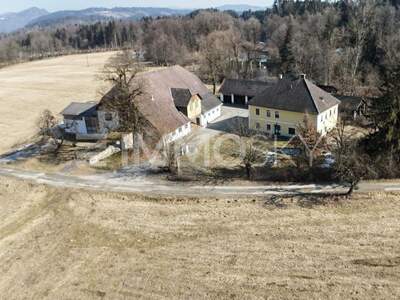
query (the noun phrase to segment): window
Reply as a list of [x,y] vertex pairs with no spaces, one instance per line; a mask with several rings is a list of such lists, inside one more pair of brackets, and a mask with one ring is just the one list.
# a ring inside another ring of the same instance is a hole
[[189,124],[186,124],[185,127],[187,130],[189,128]]
[[280,118],[280,114],[279,111],[275,111],[275,118],[278,119]]
[[260,115],[260,110],[257,108],[255,112],[257,116]]
[[108,112],[106,112],[105,115],[105,121],[112,121],[112,113]]
[[289,128],[288,131],[289,135],[295,135],[296,133],[296,132],[295,128]]
[[272,117],[271,116],[271,111],[269,110],[268,109],[266,113],[268,118]]
[[260,129],[260,123],[257,122],[256,125],[256,129]]
[[267,124],[267,131],[271,131],[271,125],[269,124]]
[[183,132],[182,131],[182,127],[179,128],[179,133]]

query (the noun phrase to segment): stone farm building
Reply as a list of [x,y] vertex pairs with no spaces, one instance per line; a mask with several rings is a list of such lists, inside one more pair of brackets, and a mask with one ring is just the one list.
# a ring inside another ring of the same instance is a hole
[[[154,71],[137,74],[135,80],[140,81],[143,88],[142,94],[134,100],[141,115],[146,121],[146,127],[144,131],[144,139],[153,140],[162,138],[167,142],[175,141],[185,136],[191,132],[193,123],[203,127],[220,116],[222,103],[218,98],[214,96],[196,75],[179,66],[176,66]],[[118,129],[119,117],[116,112],[108,110],[107,101],[113,101],[113,88],[98,102],[72,103],[61,113],[64,117],[65,132],[78,140],[96,140],[106,135],[109,131]]]
[[302,123],[306,114],[316,127],[317,131],[324,135],[336,126],[338,119],[339,108],[340,101],[332,95],[323,90],[307,79],[303,75],[297,78],[285,78],[281,79],[274,85],[266,89],[249,101],[249,127],[254,130],[264,132],[273,135],[277,135],[290,137],[295,135],[297,126]]

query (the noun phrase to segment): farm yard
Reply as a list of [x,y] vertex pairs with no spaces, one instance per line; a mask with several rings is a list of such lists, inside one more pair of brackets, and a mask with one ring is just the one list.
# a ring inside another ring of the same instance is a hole
[[39,115],[44,109],[48,109],[56,115],[72,101],[84,101],[97,100],[99,91],[102,87],[100,81],[96,79],[96,75],[110,57],[116,53],[106,52],[86,55],[73,55],[20,64],[0,69],[0,113],[2,117],[0,121],[0,132],[1,136],[0,149],[0,155],[12,147],[29,141],[36,132],[35,122]]
[[116,299],[139,298],[263,299],[271,297],[286,299],[298,298],[307,299],[315,298],[396,299],[400,292],[399,275],[400,269],[400,258],[396,251],[399,247],[400,226],[398,220],[400,216],[399,194],[358,194],[351,200],[317,200],[310,198],[291,198],[277,202],[262,198],[240,200],[193,197],[187,200],[172,196],[161,199],[131,194],[104,193],[53,188],[8,178],[0,178],[0,294],[6,299]]

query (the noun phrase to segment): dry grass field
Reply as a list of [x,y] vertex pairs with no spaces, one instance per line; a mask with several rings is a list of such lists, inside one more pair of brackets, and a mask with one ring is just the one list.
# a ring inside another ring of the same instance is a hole
[[42,110],[48,109],[57,114],[72,101],[85,101],[96,100],[98,97],[97,93],[101,86],[95,76],[113,52],[85,55],[74,55],[14,65],[0,70],[0,118],[0,133],[1,137],[0,148],[0,153],[7,151],[14,145],[22,143],[31,138],[35,132],[35,121]]
[[8,178],[0,178],[0,294],[2,299],[132,299],[136,298],[159,299],[171,298],[180,299],[395,299],[400,297],[400,196],[392,194],[357,195],[353,200],[315,204],[309,199],[286,201],[284,207],[265,204],[265,200],[177,199],[150,199],[132,195],[98,193],[50,188]]

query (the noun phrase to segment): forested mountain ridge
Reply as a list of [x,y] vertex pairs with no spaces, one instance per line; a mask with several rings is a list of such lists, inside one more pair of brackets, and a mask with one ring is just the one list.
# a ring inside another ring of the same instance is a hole
[[160,17],[184,15],[192,11],[191,10],[150,7],[129,7],[101,8],[94,7],[82,10],[73,10],[59,11],[42,16],[31,21],[28,25],[28,27],[39,26],[44,26],[59,25],[63,23],[92,23],[98,21],[102,21],[114,19],[119,20],[139,20],[146,17]]
[[31,21],[48,14],[46,10],[33,7],[17,13],[10,13],[0,14],[0,32],[6,33],[14,31],[24,27]]

